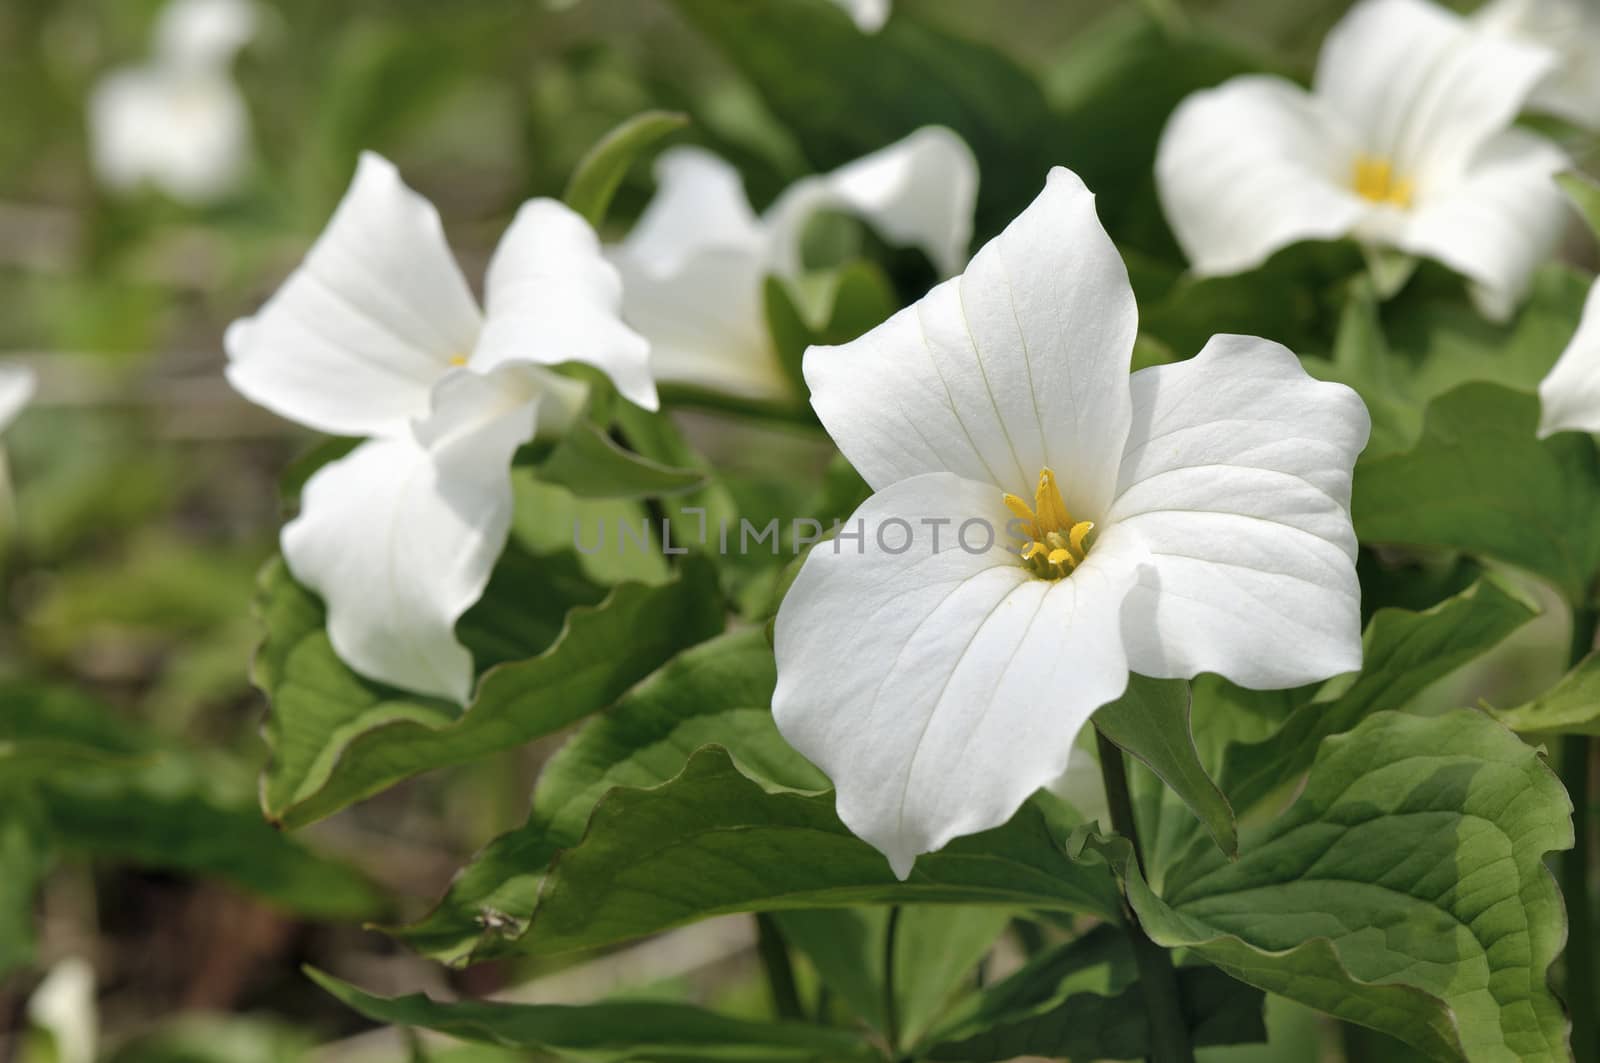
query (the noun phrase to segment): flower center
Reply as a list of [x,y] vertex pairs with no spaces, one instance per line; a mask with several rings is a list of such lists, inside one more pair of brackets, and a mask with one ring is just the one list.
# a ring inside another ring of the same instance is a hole
[[1087,540],[1095,527],[1093,521],[1076,521],[1066,507],[1052,470],[1047,467],[1041,470],[1032,508],[1019,496],[1008,493],[1003,495],[1003,501],[1021,524],[1021,532],[1031,540],[1020,551],[1024,566],[1039,578],[1054,580],[1067,576],[1083,561],[1092,544]]
[[1378,156],[1359,155],[1354,163],[1353,186],[1358,195],[1374,203],[1390,205],[1404,209],[1411,206],[1414,189],[1414,182],[1397,174],[1392,161]]

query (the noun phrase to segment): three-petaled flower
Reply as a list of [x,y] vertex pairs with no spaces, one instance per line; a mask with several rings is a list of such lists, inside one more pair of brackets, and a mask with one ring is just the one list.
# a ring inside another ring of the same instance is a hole
[[358,672],[397,686],[465,702],[474,673],[470,653],[455,637],[454,624],[481,595],[509,532],[513,499],[508,467],[516,449],[539,433],[560,432],[580,409],[586,387],[550,368],[569,361],[604,370],[624,397],[651,410],[657,406],[646,341],[620,321],[621,284],[588,223],[560,202],[538,198],[523,205],[489,262],[481,312],[445,241],[440,219],[431,204],[403,184],[392,164],[369,152],[362,156],[351,187],[305,261],[255,317],[235,322],[227,332],[228,379],[243,395],[287,418],[334,435],[369,437],[349,454],[320,468],[305,486],[300,514],[283,529],[281,545],[290,571],[327,602],[329,639],[340,656]]
[[753,399],[785,399],[791,390],[768,330],[762,284],[769,274],[792,281],[803,272],[801,241],[807,223],[822,211],[837,210],[860,216],[894,242],[918,246],[944,276],[961,269],[971,240],[978,168],[970,149],[955,133],[941,127],[927,127],[831,173],[798,180],[759,218],[750,206],[737,170],[703,149],[683,147],[665,152],[656,165],[658,193],[625,240],[611,251],[624,279],[626,320],[650,339],[656,379]]
[[1057,168],[1037,200],[973,258],[966,270],[855,342],[809,350],[803,366],[816,412],[840,448],[875,491],[833,542],[815,546],[780,608],[775,639],[779,678],[772,708],[782,734],[834,780],[840,817],[906,876],[916,856],[961,835],[1004,823],[1036,789],[1057,781],[1067,767],[1075,738],[1095,710],[1123,694],[1130,672],[1171,679],[1212,671],[1249,687],[1290,687],[1356,669],[1361,659],[1356,543],[1348,512],[1353,464],[1370,430],[1365,407],[1348,388],[1311,379],[1288,349],[1256,337],[1216,336],[1194,360],[1129,373],[1138,315],[1125,267],[1095,214],[1093,197],[1074,173]]
[[1438,260],[1469,279],[1480,311],[1497,321],[1510,315],[1560,236],[1569,211],[1552,177],[1569,164],[1559,147],[1512,124],[1533,91],[1555,67],[1552,53],[1490,31],[1425,0],[1362,0],[1325,39],[1310,93],[1281,77],[1243,76],[1189,97],[1173,114],[1158,146],[1157,181],[1163,206],[1179,242],[1199,275],[1229,274],[1254,268],[1284,246],[1304,240],[1353,236],[1366,244]]

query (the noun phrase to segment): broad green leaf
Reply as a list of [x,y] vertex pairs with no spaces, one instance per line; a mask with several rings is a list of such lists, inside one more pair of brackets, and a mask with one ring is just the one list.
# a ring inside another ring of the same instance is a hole
[[1235,808],[1244,811],[1264,800],[1312,765],[1325,738],[1349,730],[1380,709],[1402,709],[1428,686],[1486,652],[1537,615],[1537,607],[1503,581],[1490,577],[1426,611],[1381,610],[1363,632],[1363,668],[1355,677],[1331,680],[1311,701],[1295,710],[1273,734],[1259,741],[1231,745],[1226,749],[1219,778]]
[[1094,712],[1093,724],[1109,740],[1145,764],[1189,807],[1224,853],[1234,857],[1238,850],[1237,826],[1227,798],[1208,775],[1196,749],[1190,727],[1191,694],[1186,680],[1155,680],[1133,674],[1126,693],[1120,699]]
[[927,124],[945,125],[962,136],[985,166],[979,188],[977,229],[980,238],[996,233],[1041,191],[1046,173],[1071,141],[1058,135],[1059,125],[1035,80],[1004,54],[984,44],[960,38],[899,12],[877,35],[863,35],[842,9],[826,0],[777,0],[732,4],[722,0],[676,0],[675,7],[722,51],[756,89],[818,170],[829,170],[881,148]]
[[[625,582],[660,583],[671,577],[667,559],[657,547],[656,526],[647,507],[635,500],[579,498],[563,488],[539,480],[530,468],[513,468],[512,475],[514,508],[511,535],[512,546],[532,555],[548,570],[542,581],[559,585],[555,603],[592,604],[569,585],[567,576],[575,569],[581,579],[595,585],[595,590]],[[540,648],[552,638],[564,618],[564,611],[546,610],[543,598],[532,604],[525,594],[505,600],[506,612],[524,617],[518,628],[526,627],[528,616],[536,617],[544,628],[553,624]],[[498,600],[493,583],[476,610]],[[499,579],[512,551],[508,549],[494,575]]]
[[1489,710],[1500,722],[1515,731],[1527,734],[1563,734],[1600,736],[1600,651],[1588,655],[1551,689],[1528,704],[1505,710]]
[[[896,1015],[902,1044],[916,1043],[936,1019],[947,1013],[953,1001],[977,988],[976,971],[1014,916],[1004,908],[909,905],[900,908],[894,943]],[[824,909],[774,913],[787,943],[810,959],[827,988],[838,995],[855,1014],[881,1032],[888,1028],[884,1012],[885,956],[890,910],[881,907]]]
[[671,467],[620,447],[599,426],[581,418],[566,431],[547,456],[536,467],[539,477],[546,482],[563,487],[579,498],[613,498],[634,499],[682,493],[700,485],[705,478],[699,470]]
[[[263,732],[273,753],[262,786],[262,804],[272,820],[290,828],[312,822],[414,774],[509,749],[558,730],[609,704],[671,655],[718,632],[724,619],[707,564],[691,556],[673,581],[659,585],[621,584],[596,605],[572,607],[556,640],[536,655],[495,666],[481,676],[473,701],[463,710],[443,702],[415,697],[358,677],[338,660],[325,633],[322,608],[313,595],[294,583],[280,563],[264,573],[259,609],[268,634],[256,662],[256,680],[273,705]],[[529,605],[549,590],[534,582],[519,590]]]
[[307,976],[340,1001],[374,1021],[430,1029],[466,1040],[543,1052],[602,1063],[656,1063],[660,1061],[751,1063],[842,1063],[882,1059],[861,1036],[848,1032],[795,1023],[766,1023],[728,1017],[693,1005],[665,1002],[606,1002],[584,1005],[525,1005],[477,1001],[437,1002],[419,994],[395,998],[373,996],[313,968],[306,968]]
[[1537,1062],[1567,1060],[1567,1018],[1546,980],[1566,933],[1560,897],[1543,862],[1547,853],[1572,846],[1571,802],[1538,753],[1481,712],[1460,710],[1432,718],[1385,711],[1324,742],[1300,798],[1287,812],[1259,830],[1246,832],[1238,862],[1204,850],[1162,898],[1142,880],[1125,840],[1084,837],[1084,852],[1100,852],[1117,868],[1141,924],[1159,945],[1192,950],[1243,981],[1395,1036],[1439,1060]]
[[[1126,941],[1119,929],[1103,925],[1074,940],[1041,953],[1015,973],[956,1009],[918,1051],[918,1058],[976,1063],[1028,1056],[1079,1059],[1136,1059],[1149,1055],[1149,1016]],[[1178,980],[1193,1045],[1251,1044],[1265,1039],[1261,992],[1207,965],[1179,967]]]
[[834,815],[832,792],[773,791],[740,771],[725,750],[713,747],[699,751],[676,779],[650,790],[619,789],[606,796],[595,810],[582,843],[563,853],[547,879],[523,942],[525,952],[551,954],[625,941],[720,913],[878,903],[952,903],[1084,912],[1115,920],[1120,906],[1103,869],[1086,867],[1067,857],[1041,810],[1028,804],[1006,826],[955,841],[939,852],[921,856],[907,881],[897,882],[883,855],[852,835]]
[[662,139],[689,124],[687,116],[665,111],[648,111],[628,119],[601,139],[580,162],[570,179],[563,196],[564,202],[598,229],[603,223],[618,186],[631,166]]
[[1591,231],[1600,237],[1600,182],[1592,177],[1577,171],[1559,174],[1556,179],[1568,197],[1583,216]]
[[810,790],[826,787],[826,779],[780,738],[768,709],[776,677],[772,652],[761,631],[747,629],[718,637],[684,651],[628,693],[611,710],[590,720],[546,765],[538,783],[527,824],[496,839],[458,875],[438,908],[420,923],[395,932],[409,945],[451,963],[473,962],[514,950],[535,908],[546,869],[559,852],[579,844],[598,800],[617,786],[652,787],[678,776],[694,751],[713,741],[728,749],[746,772],[775,783]]
[[1600,525],[1600,462],[1589,438],[1566,432],[1544,441],[1537,440],[1538,398],[1489,384],[1465,384],[1430,404],[1422,435],[1413,449],[1363,462],[1355,479],[1352,510],[1356,528],[1363,542],[1449,548],[1510,563],[1548,579],[1573,603],[1585,600],[1600,562],[1600,538],[1592,530]]
[[[32,793],[19,785],[0,786],[0,868],[5,869],[0,875],[0,983],[12,972],[31,964],[35,951],[34,910],[36,893],[52,863],[53,855],[43,810]],[[6,761],[0,759],[0,771],[6,770]]]

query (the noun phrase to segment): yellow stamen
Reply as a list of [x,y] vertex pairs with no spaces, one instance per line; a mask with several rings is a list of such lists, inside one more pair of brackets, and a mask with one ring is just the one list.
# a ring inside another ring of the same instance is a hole
[[1090,521],[1076,521],[1069,511],[1052,470],[1044,467],[1040,472],[1034,506],[1030,509],[1022,498],[1011,494],[1003,494],[1003,503],[1023,524],[1022,533],[1031,537],[1020,553],[1025,566],[1038,577],[1051,580],[1060,579],[1070,574],[1084,559],[1090,546],[1087,538],[1096,526]]
[[467,365],[468,361],[467,356],[458,354],[450,357],[448,364],[452,367],[463,367]]
[[1403,209],[1411,206],[1415,184],[1410,180],[1399,176],[1390,160],[1376,156],[1360,155],[1354,163],[1353,186],[1358,195],[1375,203],[1392,205]]

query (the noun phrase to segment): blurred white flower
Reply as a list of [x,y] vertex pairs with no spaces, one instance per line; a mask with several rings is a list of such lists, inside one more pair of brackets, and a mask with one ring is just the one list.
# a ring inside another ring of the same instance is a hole
[[1491,29],[1551,50],[1559,57],[1559,66],[1537,86],[1529,102],[1531,108],[1563,118],[1589,130],[1600,130],[1600,5],[1593,0],[1491,0],[1474,17]]
[[876,33],[885,25],[891,14],[892,0],[832,0],[848,13],[863,33]]
[[146,63],[111,71],[98,82],[90,99],[89,122],[92,161],[101,182],[114,191],[128,191],[149,182],[180,202],[199,206],[214,201],[231,191],[243,177],[250,155],[249,113],[229,71],[234,55],[255,35],[258,14],[251,0],[172,0],[160,15],[154,34],[153,58]]
[[803,367],[816,412],[842,451],[875,490],[832,541],[813,548],[781,606],[774,635],[779,677],[772,707],[782,734],[833,779],[841,819],[907,876],[917,855],[1003,822],[1039,787],[1069,788],[1075,738],[1095,710],[1122,695],[1131,672],[1167,679],[1212,671],[1251,688],[1291,687],[1357,669],[1362,658],[1355,540],[1348,512],[1353,464],[1369,433],[1368,413],[1352,390],[1309,378],[1294,355],[1276,343],[1245,336],[1216,336],[1195,359],[1129,374],[1138,314],[1124,265],[1096,216],[1093,197],[1073,173],[1057,168],[1039,198],[957,276],[853,343],[809,350]]
[[332,646],[354,670],[396,686],[466,702],[474,676],[470,652],[454,638],[455,621],[480,597],[508,534],[512,505],[509,464],[516,449],[536,435],[561,432],[581,406],[585,387],[549,367],[576,361],[604,370],[627,399],[651,409],[657,406],[646,341],[620,322],[621,283],[586,221],[559,202],[539,198],[523,205],[487,267],[485,310],[481,312],[449,249],[435,208],[405,185],[390,162],[366,152],[346,195],[306,259],[255,317],[234,322],[226,336],[229,381],[248,398],[288,419],[330,434],[368,438],[348,455],[321,468],[304,487],[301,514],[283,529],[282,548],[292,574],[324,597]]
[[56,1063],[95,1063],[99,1021],[95,995],[95,978],[93,969],[87,961],[78,957],[69,957],[56,963],[28,1000],[27,1012],[30,1025],[49,1034],[53,1044]]
[[651,340],[656,378],[754,399],[783,399],[790,390],[767,327],[762,285],[768,275],[794,280],[803,272],[800,243],[808,222],[824,211],[837,210],[860,216],[890,241],[920,248],[944,276],[962,268],[971,238],[978,177],[976,159],[958,135],[941,127],[925,127],[896,143],[826,174],[798,180],[759,218],[751,208],[737,170],[708,151],[686,147],[666,151],[656,163],[657,194],[628,237],[610,252],[624,277],[626,320]]
[[1352,236],[1366,244],[1435,259],[1469,278],[1479,310],[1498,321],[1507,318],[1526,292],[1532,271],[1554,250],[1569,210],[1552,176],[1569,164],[1560,148],[1512,124],[1534,88],[1555,65],[1552,53],[1490,32],[1426,0],[1363,0],[1334,28],[1323,45],[1311,93],[1277,77],[1245,76],[1192,96],[1181,104],[1162,135],[1156,168],[1159,191],[1169,222],[1198,274],[1232,274],[1259,266],[1275,251],[1302,240]]
[[1542,438],[1561,431],[1600,433],[1600,281],[1591,288],[1577,331],[1558,361],[1539,386],[1542,412],[1539,434]]
[[5,432],[32,399],[37,389],[37,376],[33,369],[23,365],[0,363],[0,432]]

